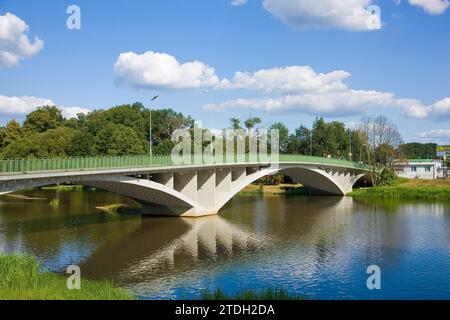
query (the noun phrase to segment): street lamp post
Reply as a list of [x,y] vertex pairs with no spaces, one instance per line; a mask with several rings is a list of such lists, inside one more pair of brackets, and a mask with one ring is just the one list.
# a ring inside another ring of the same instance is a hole
[[[152,114],[151,105],[149,108],[149,156],[152,157]],[[152,102],[157,99],[158,99],[159,96],[157,95],[151,99],[151,103]]]

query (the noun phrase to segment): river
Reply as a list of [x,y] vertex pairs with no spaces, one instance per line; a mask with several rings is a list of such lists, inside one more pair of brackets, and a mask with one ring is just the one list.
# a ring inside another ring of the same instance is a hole
[[[300,294],[315,299],[450,299],[450,203],[444,203],[390,200],[359,200],[348,197],[258,196],[237,196],[221,210],[220,215],[202,218],[167,218],[106,214],[95,207],[115,203],[131,203],[127,198],[101,191],[66,191],[40,190],[23,193],[28,196],[41,199],[29,200],[5,196],[0,197],[0,252],[26,252],[37,256],[43,269],[63,273],[68,266],[73,264],[81,266],[82,277],[93,279],[105,278],[128,290],[141,299],[178,299],[199,297],[201,290],[213,290],[219,288],[228,293],[249,289],[282,288],[293,294]],[[378,265],[381,271],[381,290],[367,289],[367,266]]]

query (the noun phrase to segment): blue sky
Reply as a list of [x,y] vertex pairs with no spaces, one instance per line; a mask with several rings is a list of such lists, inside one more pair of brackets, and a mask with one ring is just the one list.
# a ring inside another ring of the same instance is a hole
[[[353,0],[343,6],[343,1],[269,0],[236,1],[242,5],[232,5],[231,0],[161,1],[84,0],[72,1],[37,0],[0,0],[0,29],[0,84],[0,125],[12,118],[22,120],[25,112],[31,110],[44,100],[66,108],[67,114],[81,110],[107,108],[119,104],[140,101],[147,105],[156,93],[161,97],[150,105],[155,108],[170,107],[203,121],[204,126],[225,127],[230,116],[247,117],[251,114],[260,116],[266,124],[282,120],[292,129],[302,124],[309,126],[316,116],[352,124],[366,115],[386,115],[398,125],[405,141],[433,141],[450,144],[450,11],[447,0],[421,0],[385,1]],[[365,24],[365,8],[371,4],[379,5],[382,25],[377,30],[368,30]],[[66,8],[73,3],[81,8],[81,30],[68,30]],[[2,51],[15,54],[16,60],[2,60]],[[29,38],[29,43],[21,46],[18,39],[21,34]],[[29,32],[20,27],[17,18],[28,25]],[[15,40],[8,36],[8,32],[16,36]]]

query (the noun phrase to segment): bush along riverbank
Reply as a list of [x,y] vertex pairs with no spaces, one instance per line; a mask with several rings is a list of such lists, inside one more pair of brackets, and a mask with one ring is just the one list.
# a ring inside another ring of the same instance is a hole
[[425,200],[450,200],[450,179],[442,180],[400,179],[396,179],[392,185],[367,188],[354,189],[348,196],[357,197],[365,197],[378,198],[393,199],[397,198]]
[[41,272],[39,264],[35,258],[31,256],[15,254],[8,255],[4,254],[0,254],[0,299],[5,300],[131,300],[134,298],[124,290],[114,287],[110,282],[104,281],[96,281],[86,280],[81,277],[81,289],[68,290],[67,286],[67,280],[70,275],[64,276],[48,272]]

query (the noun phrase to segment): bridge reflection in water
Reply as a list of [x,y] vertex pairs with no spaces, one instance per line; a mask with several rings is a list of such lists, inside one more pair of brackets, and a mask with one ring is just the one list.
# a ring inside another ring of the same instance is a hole
[[120,284],[132,285],[139,284],[176,270],[182,271],[194,268],[203,262],[210,263],[214,261],[228,260],[256,252],[271,245],[272,241],[270,237],[257,234],[233,224],[218,216],[209,216],[195,219],[181,218],[175,218],[171,219],[155,217],[143,218],[139,232],[129,235],[125,240],[100,249],[92,255],[82,266],[85,275],[92,277],[112,278]]

